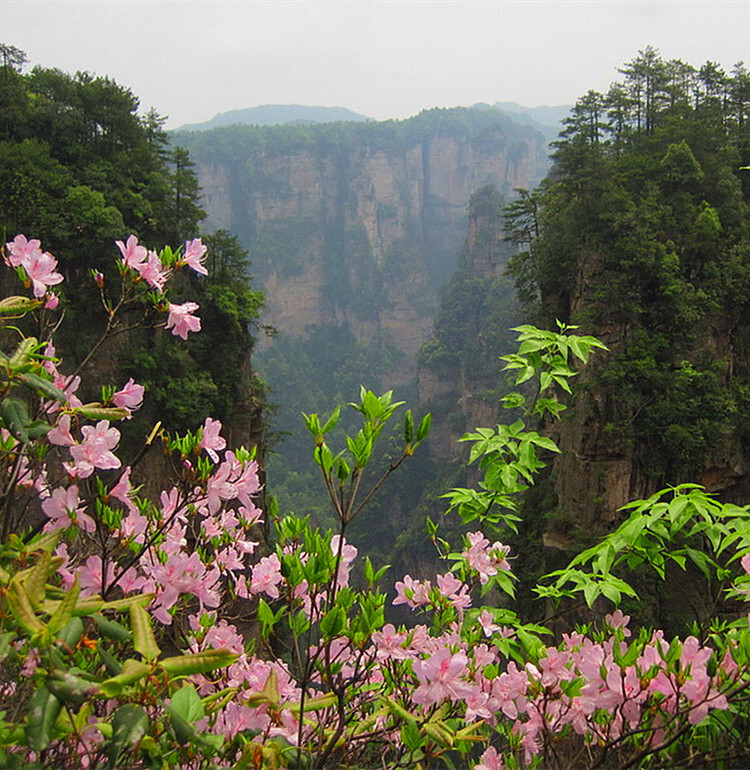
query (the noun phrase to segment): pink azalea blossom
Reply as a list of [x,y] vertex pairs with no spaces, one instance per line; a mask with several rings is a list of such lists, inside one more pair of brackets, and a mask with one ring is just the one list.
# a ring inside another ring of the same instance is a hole
[[42,509],[51,521],[45,526],[45,531],[50,531],[75,525],[86,532],[93,533],[96,527],[94,520],[83,512],[85,507],[80,505],[77,486],[73,485],[66,489],[58,488],[54,489],[49,497],[42,502]]
[[[341,560],[339,564],[337,576],[337,586],[340,587],[347,585],[352,563],[356,557],[358,551],[356,547],[345,542],[341,547]],[[331,540],[331,549],[333,554],[337,556],[341,539],[339,534],[335,534]]]
[[451,572],[436,576],[436,580],[439,592],[459,610],[465,609],[471,605],[472,601],[468,591],[468,587],[454,576]]
[[137,543],[143,543],[145,539],[145,534],[148,528],[148,519],[137,511],[133,505],[133,509],[129,511],[128,515],[123,518],[120,524],[120,536],[126,539],[129,539]]
[[85,478],[91,475],[95,468],[104,469],[120,468],[121,462],[112,452],[119,442],[120,432],[115,428],[109,428],[109,421],[99,421],[95,427],[85,426],[81,429],[84,437],[83,443],[70,447],[70,452],[75,462],[76,474],[78,478]]
[[413,609],[429,603],[429,595],[431,586],[430,581],[423,582],[415,580],[407,573],[402,581],[397,581],[394,586],[397,592],[397,597],[392,601],[393,605],[406,604]]
[[134,235],[130,235],[124,245],[122,241],[115,242],[122,254],[123,258],[122,262],[126,266],[133,269],[137,269],[137,266],[145,261],[148,255],[145,247],[138,244],[138,240]]
[[28,260],[23,262],[22,265],[32,283],[34,296],[38,299],[44,296],[47,292],[49,286],[57,285],[64,280],[62,275],[54,270],[57,266],[57,260],[50,254],[46,252],[42,253],[37,252]]
[[114,581],[115,577],[114,565],[110,559],[107,563],[106,575],[103,579],[103,570],[102,559],[97,554],[89,557],[83,566],[78,572],[81,588],[81,596],[86,597],[100,594],[104,590]]
[[203,263],[205,259],[207,248],[202,242],[200,238],[185,242],[185,249],[184,254],[180,262],[181,265],[187,265],[197,272],[207,276],[208,272]]
[[131,467],[127,466],[116,485],[110,491],[109,496],[120,501],[132,512],[136,511],[136,507],[131,498],[133,488],[130,481]]
[[171,624],[172,618],[170,611],[176,603],[180,595],[190,593],[196,596],[202,604],[211,607],[218,606],[220,600],[217,583],[220,577],[218,569],[208,571],[196,551],[188,555],[180,552],[172,552],[164,565],[160,562],[155,564],[142,563],[142,569],[154,582],[158,595],[152,607],[153,614],[161,622],[167,625]]
[[475,765],[474,770],[505,770],[505,765],[503,760],[495,748],[490,746],[485,751],[481,756],[479,764]]
[[55,550],[55,555],[63,560],[61,565],[57,568],[57,573],[62,579],[63,585],[65,588],[69,588],[74,584],[75,578],[74,574],[66,568],[69,566],[69,556],[67,543],[63,542],[58,544],[57,548]]
[[241,506],[238,512],[244,523],[248,527],[261,522],[263,511],[256,506],[251,502],[249,506]]
[[478,616],[478,620],[483,630],[485,636],[489,636],[502,630],[501,627],[494,622],[494,617],[490,611],[486,609],[483,609]]
[[273,554],[263,558],[253,567],[250,589],[252,594],[264,593],[271,598],[279,598],[279,592],[278,586],[283,580],[280,569],[281,565],[277,554]]
[[13,241],[6,243],[7,254],[6,261],[11,267],[18,267],[30,262],[32,258],[35,258],[42,253],[40,241],[36,239],[28,240],[24,235],[20,234],[15,237]]
[[60,417],[57,423],[47,434],[47,438],[52,445],[70,447],[76,444],[70,430],[70,414],[65,414]]
[[510,566],[506,558],[509,548],[498,542],[490,543],[481,532],[473,532],[467,534],[466,538],[469,545],[462,553],[470,568],[478,572],[481,585],[486,584],[492,576],[497,574],[499,570],[509,570]]
[[57,308],[59,304],[59,295],[49,292],[47,296],[45,303],[44,308],[48,310],[53,310]]
[[386,623],[380,632],[373,632],[372,639],[377,651],[376,656],[378,660],[395,659],[406,659],[412,657],[411,653],[406,649],[405,645],[407,636],[405,632],[397,632],[392,623]]
[[209,628],[206,633],[203,643],[204,648],[221,649],[228,649],[238,654],[243,654],[245,645],[243,638],[234,625],[230,624],[223,618],[218,621],[214,621]]
[[137,384],[131,377],[121,390],[117,391],[112,398],[112,402],[118,407],[123,407],[132,410],[137,410],[142,404],[145,390],[144,386]]
[[144,280],[153,288],[161,292],[168,279],[169,275],[162,264],[157,254],[153,251],[149,251],[146,260],[137,264],[134,266],[143,280]]
[[117,584],[124,594],[129,594],[138,591],[143,591],[147,584],[147,580],[138,574],[133,567],[127,569],[118,580]]
[[465,699],[472,693],[474,686],[463,679],[468,667],[468,658],[464,652],[459,652],[452,654],[448,648],[442,647],[426,660],[418,660],[413,663],[414,672],[421,683],[415,691],[411,699],[416,703],[426,706],[430,706],[444,699],[457,700]]
[[199,445],[199,450],[205,450],[214,463],[219,463],[219,458],[217,452],[226,449],[226,440],[219,435],[222,428],[222,424],[219,420],[215,420],[210,417],[206,419],[201,432],[201,439]]
[[172,334],[186,340],[190,332],[198,332],[201,328],[201,319],[191,314],[200,308],[196,302],[187,302],[179,306],[169,302],[169,313],[166,325],[166,329],[172,329]]

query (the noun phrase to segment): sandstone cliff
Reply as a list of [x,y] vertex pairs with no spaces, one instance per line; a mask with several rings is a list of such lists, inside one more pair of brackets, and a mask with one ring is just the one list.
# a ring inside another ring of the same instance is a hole
[[265,320],[284,336],[303,337],[312,326],[347,327],[359,341],[391,344],[404,355],[395,371],[382,372],[384,384],[404,383],[414,376],[413,357],[430,333],[441,286],[454,271],[465,230],[468,199],[477,188],[493,183],[507,197],[518,187],[531,187],[547,173],[547,153],[544,138],[532,128],[519,126],[497,111],[456,109],[431,111],[404,122],[272,128],[232,127],[199,134],[176,135],[174,142],[188,147],[196,165],[210,228],[225,228],[237,233],[251,254],[255,276],[267,299]]

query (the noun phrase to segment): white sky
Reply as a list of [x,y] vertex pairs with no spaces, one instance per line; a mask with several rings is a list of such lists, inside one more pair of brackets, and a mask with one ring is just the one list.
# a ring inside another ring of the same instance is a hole
[[622,2],[601,0],[588,2],[360,0],[322,1],[128,0],[0,0],[0,41],[25,50],[31,63],[73,72],[81,69],[112,77],[140,97],[143,110],[153,107],[168,118],[167,128],[205,120],[220,112],[267,103],[342,106],[378,119],[403,118],[429,107],[467,105],[477,102],[514,101],[530,106],[570,103],[590,88],[603,91],[618,77],[616,69],[650,43],[666,58],[680,58],[697,66],[709,59],[729,68],[740,59],[750,63],[750,2]]

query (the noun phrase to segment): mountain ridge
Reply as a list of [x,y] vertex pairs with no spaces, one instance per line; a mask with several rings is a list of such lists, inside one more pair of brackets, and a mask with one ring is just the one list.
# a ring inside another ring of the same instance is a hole
[[293,104],[266,104],[252,107],[237,109],[219,113],[207,121],[196,123],[185,124],[175,129],[176,132],[187,131],[202,131],[235,124],[263,126],[274,125],[307,125],[342,121],[349,122],[367,122],[373,119],[343,107],[316,106]]

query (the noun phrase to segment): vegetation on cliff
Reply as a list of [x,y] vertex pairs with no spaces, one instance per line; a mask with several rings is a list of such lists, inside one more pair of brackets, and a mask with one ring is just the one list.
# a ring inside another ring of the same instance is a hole
[[[55,69],[36,67],[24,75],[25,54],[5,44],[0,51],[0,231],[6,233],[43,233],[46,245],[60,260],[60,271],[69,279],[61,289],[69,296],[68,317],[73,323],[57,338],[59,347],[70,359],[81,361],[92,343],[98,318],[97,289],[90,272],[100,272],[105,283],[117,279],[109,259],[114,241],[134,232],[145,244],[180,243],[197,236],[204,214],[198,203],[198,183],[187,151],[170,145],[158,114],[139,115],[139,100],[131,91],[108,78],[81,72],[72,76]],[[148,418],[168,418],[176,428],[196,427],[208,414],[231,420],[239,405],[256,412],[248,362],[253,343],[250,326],[256,322],[263,297],[249,284],[247,256],[234,237],[220,231],[206,240],[210,247],[208,276],[177,276],[176,289],[190,292],[202,309],[207,334],[179,350],[165,344],[163,336],[149,329],[127,339],[115,333],[106,354],[94,362],[108,379],[136,374],[152,394]],[[191,394],[191,406],[186,410],[182,395]]]
[[511,267],[522,295],[538,320],[580,322],[606,340],[614,355],[598,368],[577,400],[576,418],[590,439],[571,438],[585,459],[594,463],[628,457],[624,487],[601,466],[601,488],[620,485],[620,499],[598,500],[594,480],[587,500],[560,499],[562,508],[595,508],[598,521],[609,519],[628,496],[667,483],[703,479],[715,489],[729,489],[746,475],[749,454],[748,393],[748,303],[750,299],[750,176],[742,167],[750,163],[750,72],[740,63],[729,74],[710,62],[697,69],[680,61],[665,61],[649,47],[621,69],[624,79],[602,94],[590,91],[577,102],[556,145],[554,170],[538,191],[527,193],[509,207],[507,230],[522,246]]

